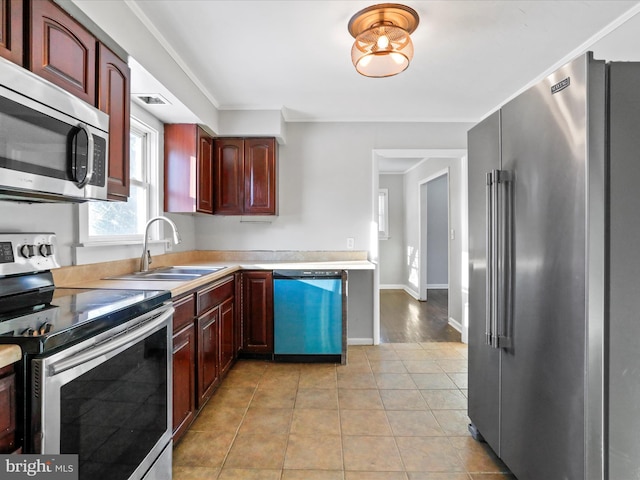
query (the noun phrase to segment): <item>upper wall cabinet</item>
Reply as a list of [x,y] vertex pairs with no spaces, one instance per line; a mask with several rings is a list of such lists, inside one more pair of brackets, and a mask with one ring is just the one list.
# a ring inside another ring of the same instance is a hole
[[274,138],[219,138],[214,141],[214,170],[215,192],[214,213],[226,215],[275,215],[277,211],[277,196],[276,143]]
[[186,213],[190,212],[213,213],[212,150],[212,138],[202,128],[194,124],[165,124],[164,131],[165,173],[164,212]]
[[95,106],[96,98],[96,38],[81,25],[52,2],[38,0],[30,2],[30,25],[31,29],[30,40],[30,56],[29,67],[33,72],[57,85],[89,103]]
[[109,154],[108,177],[108,199],[113,200],[119,200],[126,201],[129,194],[129,159],[130,151],[129,147],[130,115],[130,70],[127,64],[102,44],[98,44],[98,98],[97,105],[99,109],[110,115],[109,122]]
[[0,56],[1,56],[19,65],[23,65],[24,56],[23,51],[23,0],[0,0]]

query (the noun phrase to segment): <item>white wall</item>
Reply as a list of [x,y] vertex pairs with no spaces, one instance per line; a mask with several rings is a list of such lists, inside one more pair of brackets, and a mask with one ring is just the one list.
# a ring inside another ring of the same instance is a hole
[[381,240],[379,243],[379,259],[380,281],[381,287],[392,288],[402,288],[404,281],[404,265],[403,261],[404,241],[404,179],[402,174],[380,174],[379,179],[379,187],[388,189],[389,236],[388,240]]
[[464,148],[466,144],[466,132],[471,124],[453,123],[289,123],[287,127],[287,144],[279,146],[278,173],[279,215],[270,223],[242,223],[240,217],[196,217],[196,247],[202,249],[313,250],[345,250],[347,237],[355,238],[355,250],[371,250],[373,241],[377,244],[377,235],[372,235],[373,207],[373,149],[424,148],[435,145],[439,148]]

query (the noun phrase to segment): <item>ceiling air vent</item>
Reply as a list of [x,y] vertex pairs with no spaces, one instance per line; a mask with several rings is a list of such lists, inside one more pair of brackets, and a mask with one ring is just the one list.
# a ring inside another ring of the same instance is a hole
[[144,103],[148,105],[160,105],[171,104],[168,100],[160,94],[156,93],[151,94],[143,93],[132,95]]

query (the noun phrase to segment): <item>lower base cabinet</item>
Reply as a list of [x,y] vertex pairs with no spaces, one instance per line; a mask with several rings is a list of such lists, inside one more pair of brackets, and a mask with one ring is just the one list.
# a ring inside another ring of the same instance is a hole
[[17,414],[15,378],[13,365],[9,365],[0,369],[0,453],[4,454],[16,452],[19,448],[16,442],[16,434]]
[[241,354],[251,356],[264,356],[268,357],[274,353],[273,313],[273,271],[242,271],[242,334],[243,340]]
[[218,364],[219,344],[218,346],[219,308],[214,308],[197,319],[198,349],[198,361],[197,365],[198,375],[198,408],[202,407],[211,395],[219,380],[218,369]]
[[186,432],[240,354],[248,356],[267,357],[273,354],[273,277],[271,271],[256,270],[237,273],[202,287],[195,291],[174,299],[173,346],[173,440],[175,445]]
[[184,434],[194,419],[196,410],[195,397],[195,356],[196,352],[195,329],[193,324],[189,324],[173,336],[173,426],[174,438],[179,438]]
[[173,441],[175,445],[188,429],[214,391],[237,357],[237,347],[236,290],[235,276],[231,275],[178,298],[174,299],[173,352]]
[[173,392],[173,437],[176,441],[185,433],[195,418],[196,410],[196,340],[194,319],[195,311],[195,300],[192,294],[174,300],[173,304],[175,309],[173,321],[173,360],[172,364]]

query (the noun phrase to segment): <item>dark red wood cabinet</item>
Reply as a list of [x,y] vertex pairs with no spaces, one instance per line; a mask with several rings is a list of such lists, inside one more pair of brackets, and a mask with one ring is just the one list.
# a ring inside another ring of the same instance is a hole
[[232,296],[221,303],[219,307],[219,365],[220,375],[223,376],[231,367],[236,354],[235,348],[235,327],[236,321],[235,317],[234,298]]
[[[213,139],[202,128],[195,124],[165,124],[164,128],[165,176],[164,212],[184,213],[193,212],[213,214],[212,148]],[[193,157],[196,161],[194,170],[192,163]]]
[[21,66],[24,64],[23,11],[23,0],[0,0],[0,56],[1,56]]
[[174,301],[173,336],[173,437],[175,442],[184,435],[195,417],[196,409],[196,337],[194,320],[195,316],[195,301],[192,293]]
[[226,215],[275,215],[277,211],[277,172],[276,168],[277,146],[275,138],[218,138],[214,140],[214,172],[215,192],[214,213]]
[[13,365],[8,365],[0,370],[0,454],[14,453],[20,446],[16,444],[16,427],[17,419],[16,390],[15,377]]
[[255,354],[272,354],[274,350],[273,315],[273,275],[271,271],[243,271],[242,276],[242,310],[243,344],[242,353]]
[[98,108],[109,115],[109,154],[108,177],[108,199],[126,201],[129,195],[130,165],[130,82],[131,74],[128,65],[100,42],[98,48],[98,97],[97,104]]
[[31,71],[66,90],[90,104],[95,106],[96,98],[96,38],[64,11],[51,1],[36,0],[29,2],[30,33],[29,58],[28,65]]
[[219,380],[218,359],[219,350],[218,339],[219,317],[219,309],[215,308],[198,317],[197,321],[198,363],[197,367],[198,373],[197,403],[198,409],[202,407],[211,395]]
[[173,437],[174,445],[184,435],[200,410],[206,403],[230,368],[237,357],[236,336],[237,326],[236,309],[236,275],[230,275],[175,299],[173,303],[175,310],[173,324]]
[[126,61],[117,56],[80,23],[51,0],[0,0],[0,56],[26,68],[108,114],[110,118],[108,192],[108,199],[126,201],[129,193],[130,71]]

